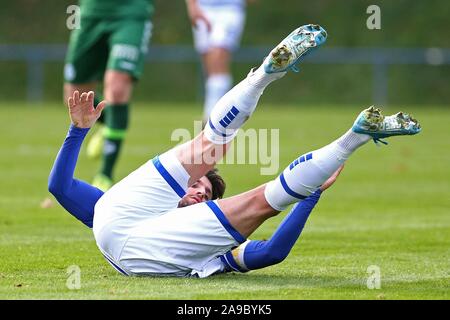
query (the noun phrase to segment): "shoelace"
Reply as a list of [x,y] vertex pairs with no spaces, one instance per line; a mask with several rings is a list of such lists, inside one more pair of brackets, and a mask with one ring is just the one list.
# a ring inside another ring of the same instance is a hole
[[376,146],[380,147],[380,143],[386,145],[388,145],[388,142],[384,140],[382,140],[379,138],[373,138],[373,140],[376,145]]
[[293,64],[290,68],[290,70],[294,71],[292,72],[298,73],[300,71],[299,67],[295,64]]
[[[295,63],[291,66],[288,68],[292,71],[296,73],[298,73],[300,71],[300,67],[299,69],[298,65],[302,59],[306,56],[310,54],[310,52],[316,47],[312,47],[307,51],[301,55],[299,57]],[[311,36],[311,33],[309,33],[305,36]],[[305,37],[303,40],[307,40]]]

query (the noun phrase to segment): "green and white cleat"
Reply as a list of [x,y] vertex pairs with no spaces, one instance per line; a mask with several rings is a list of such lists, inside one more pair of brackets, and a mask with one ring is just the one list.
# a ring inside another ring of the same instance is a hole
[[87,146],[86,151],[87,157],[91,159],[98,159],[101,155],[103,151],[104,142],[103,127],[102,125],[93,135],[90,140]]
[[369,108],[362,111],[355,121],[352,128],[353,132],[370,135],[376,143],[379,142],[386,144],[388,143],[380,139],[400,135],[413,135],[418,133],[422,130],[419,122],[410,115],[402,112],[389,116],[382,115],[381,110],[372,106]]
[[94,178],[92,184],[95,187],[105,192],[110,189],[113,185],[113,180],[108,177],[102,174],[97,174]]
[[279,44],[275,47],[265,59],[263,65],[266,73],[276,73],[291,70],[295,72],[299,72],[299,68],[295,65],[306,56],[310,52],[325,42],[327,37],[327,33],[321,26],[313,24],[307,24],[296,29],[290,34]]

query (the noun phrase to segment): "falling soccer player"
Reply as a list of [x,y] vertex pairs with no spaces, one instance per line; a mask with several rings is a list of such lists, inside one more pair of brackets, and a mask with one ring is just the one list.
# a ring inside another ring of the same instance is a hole
[[[106,103],[102,102],[94,109],[94,92],[80,94],[76,92],[67,101],[72,124],[49,177],[49,189],[64,208],[87,226],[92,228],[98,248],[114,268],[125,275],[197,277],[203,278],[214,274],[232,271],[246,272],[276,264],[284,260],[299,237],[309,215],[323,192],[334,183],[344,163],[352,153],[372,139],[376,140],[397,135],[413,135],[421,131],[419,123],[408,114],[400,113],[390,116],[383,116],[380,110],[372,107],[361,112],[350,129],[336,140],[323,147],[300,156],[284,169],[276,179],[241,194],[221,199],[226,185],[214,169],[215,163],[222,158],[238,130],[251,116],[264,89],[272,82],[281,78],[310,51],[325,42],[328,33],[319,25],[304,25],[295,30],[270,52],[260,67],[251,71],[247,77],[228,92],[215,106],[203,131],[191,141],[175,147],[148,161],[105,193],[73,177],[79,151],[84,138],[101,113]],[[246,239],[266,220],[276,215],[293,203],[297,203],[279,226],[270,239],[262,241]]]

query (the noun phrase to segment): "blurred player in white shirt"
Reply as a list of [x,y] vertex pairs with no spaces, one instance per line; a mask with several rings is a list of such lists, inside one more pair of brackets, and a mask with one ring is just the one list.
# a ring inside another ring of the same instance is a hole
[[201,55],[205,81],[204,88],[204,102],[203,119],[205,123],[212,109],[219,99],[232,87],[233,81],[230,66],[232,58],[232,54],[239,46],[245,22],[246,14],[246,0],[186,0],[189,15],[193,28],[193,34],[195,49]]

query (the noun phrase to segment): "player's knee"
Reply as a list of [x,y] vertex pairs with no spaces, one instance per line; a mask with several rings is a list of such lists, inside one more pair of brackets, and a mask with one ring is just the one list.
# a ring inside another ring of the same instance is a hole
[[129,92],[124,88],[117,85],[111,85],[113,86],[105,90],[105,96],[107,101],[112,104],[118,104],[127,103],[129,99]]
[[116,73],[111,73],[105,77],[105,99],[111,104],[118,104],[127,103],[130,99],[132,87],[132,80],[130,76],[126,74],[120,73],[114,72]]
[[256,201],[254,203],[255,206],[258,206],[254,209],[262,213],[267,217],[265,218],[271,218],[276,216],[281,212],[279,211],[274,209],[268,202],[265,195],[265,187],[266,186],[262,187],[258,193]]

